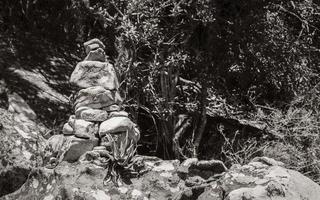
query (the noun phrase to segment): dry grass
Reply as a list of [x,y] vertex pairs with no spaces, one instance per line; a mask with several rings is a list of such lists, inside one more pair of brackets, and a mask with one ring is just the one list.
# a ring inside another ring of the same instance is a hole
[[[222,154],[225,156],[227,164],[246,164],[253,158],[256,156],[266,156],[284,162],[287,168],[293,169],[298,171],[309,177],[316,182],[320,184],[320,86],[318,85],[306,94],[297,98],[288,105],[286,109],[282,110],[269,106],[265,106],[255,105],[256,109],[256,113],[249,113],[246,117],[257,124],[265,124],[268,132],[277,136],[277,139],[272,141],[256,140],[252,138],[244,141],[240,139],[237,132],[234,133],[233,138],[226,137],[223,129],[219,130],[219,133],[223,136],[225,141],[222,150]],[[245,117],[243,115],[237,117],[238,119]]]
[[277,134],[280,139],[268,144],[268,147],[264,149],[264,155],[272,157],[285,163],[287,167],[299,171],[308,176],[320,184],[320,113],[318,109],[320,104],[317,87],[315,88],[307,94],[298,98],[289,105],[287,110],[283,111],[272,109],[267,110],[259,109],[255,116],[255,120],[267,123],[270,131]]

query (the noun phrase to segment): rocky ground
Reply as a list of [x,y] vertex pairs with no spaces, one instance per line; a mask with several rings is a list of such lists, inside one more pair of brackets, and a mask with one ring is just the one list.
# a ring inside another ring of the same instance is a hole
[[320,186],[298,172],[284,168],[282,163],[266,157],[258,157],[254,159],[247,165],[234,165],[228,170],[221,161],[212,160],[206,161],[194,159],[189,159],[182,162],[175,160],[162,160],[156,157],[135,156],[131,165],[131,172],[121,174],[119,183],[105,182],[108,167],[101,167],[90,161],[62,162],[52,169],[43,167],[43,151],[46,141],[41,135],[47,130],[34,122],[25,118],[20,115],[11,113],[1,108],[1,139],[0,191],[1,199],[5,200],[22,199],[41,199],[45,200],[62,199],[89,199],[95,200],[118,199],[174,199],[178,200],[193,199],[203,200],[207,199],[220,200],[224,199],[233,200],[265,200],[269,199],[290,200],[300,199],[317,200],[320,195]]

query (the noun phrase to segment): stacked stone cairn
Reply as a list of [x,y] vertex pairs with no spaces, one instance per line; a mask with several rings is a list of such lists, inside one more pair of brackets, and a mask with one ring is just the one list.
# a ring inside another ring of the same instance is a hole
[[105,46],[99,39],[93,39],[84,43],[85,50],[87,55],[84,61],[78,63],[70,78],[70,82],[78,87],[79,90],[73,99],[73,105],[75,114],[70,116],[69,121],[63,125],[63,134],[48,140],[47,149],[51,149],[51,158],[56,163],[63,161],[75,162],[79,160],[93,162],[100,165],[107,164],[109,160],[116,161],[122,165],[126,165],[134,155],[140,135],[138,128],[129,118],[128,113],[121,109],[122,99],[119,93],[119,83],[113,65],[106,61],[106,56],[104,50]]

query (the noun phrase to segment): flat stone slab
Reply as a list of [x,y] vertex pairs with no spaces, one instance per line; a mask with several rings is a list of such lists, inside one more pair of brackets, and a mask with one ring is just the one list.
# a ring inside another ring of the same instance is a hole
[[114,111],[109,114],[109,118],[116,117],[127,117],[130,115],[125,111]]
[[135,124],[127,117],[113,117],[101,123],[99,130],[99,133],[100,137],[103,137],[107,134],[112,134],[122,132],[128,132],[128,136],[129,138],[134,140],[135,144],[139,139],[140,137],[140,133]]
[[119,105],[115,104],[101,108],[104,110],[108,112],[119,111],[121,110],[121,107]]
[[101,137],[107,134],[109,134],[121,132],[125,132],[131,130],[133,130],[134,126],[134,124],[129,118],[125,117],[114,117],[116,118],[111,118],[101,123],[99,130],[99,134]]
[[94,109],[87,107],[81,107],[77,109],[75,113],[77,118],[80,119],[86,120],[87,121],[98,122],[102,122],[108,119],[108,112],[104,110],[98,109]]
[[81,107],[89,107],[95,109],[99,109],[103,108],[116,104],[118,105],[122,103],[122,100],[118,92],[116,91],[107,90],[101,86],[95,86],[93,87],[88,87],[90,88],[80,90],[77,96],[74,104],[75,110],[79,109]]
[[93,86],[101,86],[109,90],[117,90],[119,87],[119,83],[114,69],[112,64],[106,62],[94,61],[83,61],[78,63],[75,69],[71,75],[70,80],[71,83],[76,85],[81,88],[87,88]]

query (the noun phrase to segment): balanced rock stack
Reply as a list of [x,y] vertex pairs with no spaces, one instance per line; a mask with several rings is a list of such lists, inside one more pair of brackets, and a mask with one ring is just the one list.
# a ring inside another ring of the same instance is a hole
[[107,62],[104,50],[105,46],[99,39],[93,39],[84,43],[84,45],[87,55],[83,62],[78,63],[70,78],[70,82],[75,85],[80,89],[74,97],[73,104],[75,114],[70,116],[68,121],[63,128],[63,134],[49,139],[47,149],[51,150],[51,157],[55,157],[55,159],[64,160],[73,162],[79,160],[80,156],[83,155],[89,151],[98,153],[102,156],[108,157],[121,162],[125,162],[132,157],[135,151],[137,142],[139,140],[140,134],[136,124],[129,119],[127,112],[121,110],[122,99],[119,93],[119,83],[113,65]]

